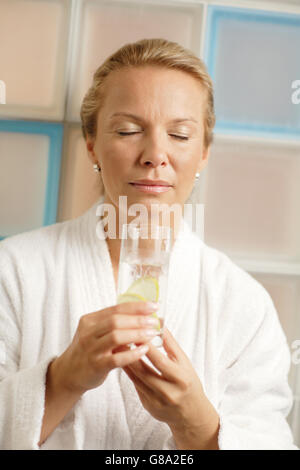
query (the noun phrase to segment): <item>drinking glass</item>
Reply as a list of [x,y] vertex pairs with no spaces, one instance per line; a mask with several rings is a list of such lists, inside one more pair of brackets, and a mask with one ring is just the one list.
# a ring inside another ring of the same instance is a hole
[[[160,324],[157,329],[157,334],[151,342],[158,347],[162,346],[163,342],[163,335],[166,313],[166,305],[170,256],[172,244],[172,229],[168,226],[148,224],[141,224],[132,223],[123,225],[122,233],[118,277],[117,299],[118,303],[137,301],[149,301],[158,303],[158,309],[153,312],[153,316],[160,319]],[[129,344],[131,348],[136,347],[132,344]]]

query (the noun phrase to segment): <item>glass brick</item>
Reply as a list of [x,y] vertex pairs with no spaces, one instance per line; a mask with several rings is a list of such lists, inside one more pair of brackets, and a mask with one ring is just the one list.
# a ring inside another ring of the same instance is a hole
[[78,54],[73,65],[72,73],[71,90],[69,97],[68,112],[68,119],[79,121],[79,111],[83,97],[91,84],[93,74],[106,58],[126,43],[133,42],[146,38],[163,38],[177,42],[199,54],[200,40],[200,35],[202,24],[202,5],[190,4],[186,2],[178,3],[167,2],[161,5],[148,3],[137,2],[97,1],[85,0],[82,4],[81,21],[78,36],[80,40],[77,45]]
[[295,394],[300,394],[300,381],[298,384],[299,363],[300,353],[298,353],[300,346],[293,342],[300,340],[300,276],[284,276],[272,274],[251,274],[255,279],[263,285],[270,295],[273,301],[275,307],[282,327],[285,334],[291,355],[291,365],[289,375],[289,382]]
[[5,237],[37,228],[56,222],[56,216],[61,152],[62,130],[61,125],[55,124],[38,123],[15,121],[0,121],[0,236]]
[[218,137],[213,145],[206,170],[206,186],[204,199],[205,209],[205,241],[236,258],[252,258],[262,261],[299,262],[300,256],[300,157],[299,146],[240,140],[235,141]]
[[94,172],[92,163],[88,157],[85,141],[82,135],[80,126],[69,126],[66,135],[66,142],[63,163],[59,207],[59,212],[58,216],[60,221],[71,219],[81,215],[93,205],[102,194],[103,188],[100,175]]
[[68,40],[68,29],[70,13],[70,2],[66,0],[0,0],[0,55],[1,59],[0,72],[0,79],[6,83],[6,105],[0,107],[0,117],[14,117],[62,119],[64,111],[64,103],[65,69]]
[[267,11],[217,6],[209,6],[205,54],[207,65],[214,82],[215,92],[215,103],[217,119],[216,129],[223,132],[240,133],[264,134],[300,139],[300,106],[293,104],[292,99],[293,90],[292,83],[300,77],[300,61],[298,60],[300,48],[300,15],[296,15]]

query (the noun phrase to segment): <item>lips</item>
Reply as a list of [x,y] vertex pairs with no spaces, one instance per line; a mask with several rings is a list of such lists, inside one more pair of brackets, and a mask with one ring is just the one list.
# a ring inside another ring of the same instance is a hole
[[138,180],[130,183],[133,187],[139,191],[149,193],[159,193],[166,192],[170,190],[172,186],[168,182],[161,180]]
[[161,180],[141,179],[139,180],[134,181],[130,184],[136,184],[152,186],[172,186],[169,182],[162,180]]

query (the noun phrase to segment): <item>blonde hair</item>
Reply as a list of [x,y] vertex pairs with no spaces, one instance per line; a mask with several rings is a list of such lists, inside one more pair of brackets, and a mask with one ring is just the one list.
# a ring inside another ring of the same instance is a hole
[[145,39],[132,43],[126,44],[107,58],[103,64],[94,73],[92,85],[87,92],[83,100],[80,113],[82,125],[83,137],[95,137],[97,129],[97,115],[105,100],[104,86],[106,77],[114,70],[119,70],[125,67],[140,67],[148,65],[159,66],[187,72],[199,81],[203,87],[206,93],[206,107],[204,116],[204,144],[206,148],[212,143],[213,137],[213,130],[215,122],[213,87],[212,81],[208,73],[204,62],[190,51],[178,44],[164,39]]

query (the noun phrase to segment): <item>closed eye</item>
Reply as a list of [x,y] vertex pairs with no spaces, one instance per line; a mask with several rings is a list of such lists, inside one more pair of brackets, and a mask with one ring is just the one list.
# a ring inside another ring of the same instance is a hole
[[137,134],[139,132],[126,132],[118,131],[118,134],[121,136],[125,136]]
[[170,134],[171,136],[181,140],[188,140],[189,137],[187,136],[182,136],[178,135]]
[[[140,132],[126,132],[118,131],[118,134],[121,136],[125,136],[134,135]],[[190,138],[187,136],[183,136],[172,134],[170,134],[171,136],[181,140],[187,140]]]

